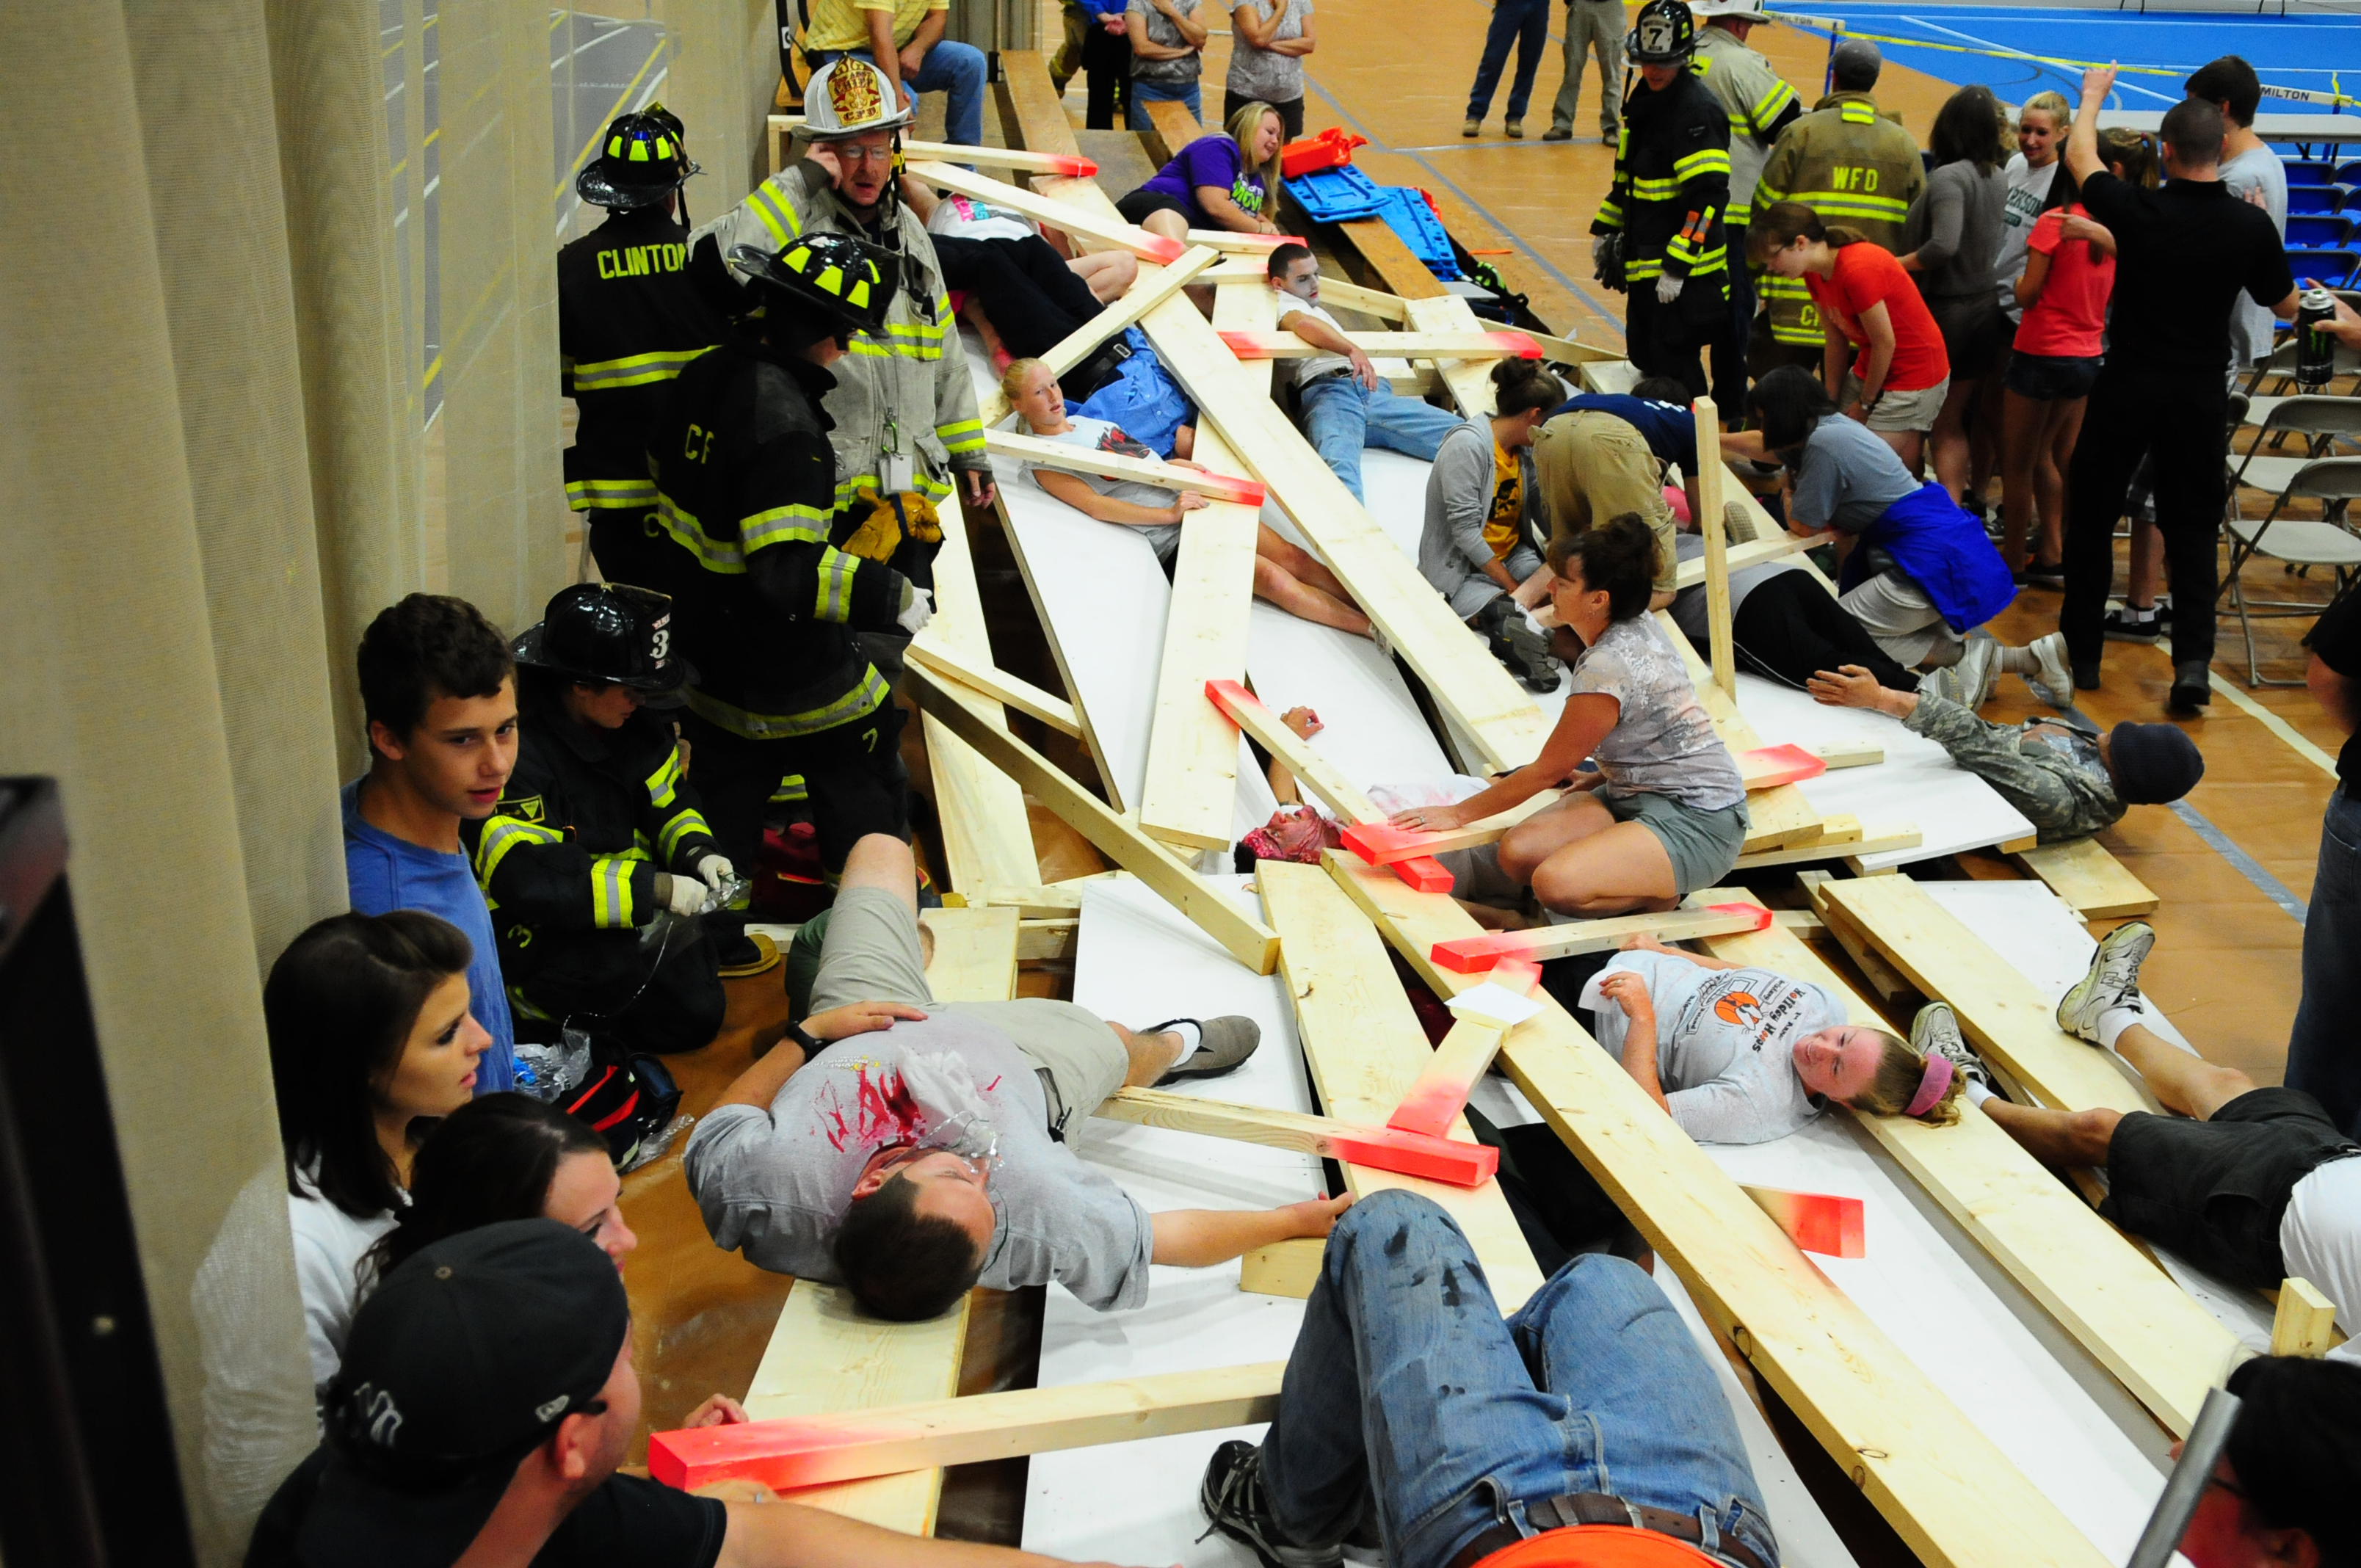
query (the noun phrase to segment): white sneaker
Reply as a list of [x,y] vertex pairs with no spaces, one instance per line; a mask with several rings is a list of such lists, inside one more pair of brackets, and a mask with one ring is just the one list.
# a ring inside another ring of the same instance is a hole
[[1940,1055],[1949,1058],[1959,1071],[1971,1080],[1988,1084],[1989,1080],[1983,1065],[1965,1041],[1952,1008],[1946,1003],[1931,1002],[1922,1006],[1915,1016],[1910,1029],[1909,1045],[1922,1055]]
[[1971,636],[1955,667],[1960,691],[1958,700],[1972,712],[1980,708],[1989,697],[1997,679],[2000,658],[1999,643],[1988,637]]
[[2071,709],[2074,705],[2074,689],[2067,659],[2063,632],[2053,632],[2035,641],[2028,649],[2037,662],[2039,673],[2023,677],[2037,700],[2055,709]]
[[2099,1021],[2106,1011],[2137,1001],[2141,995],[2137,981],[2139,968],[2155,943],[2155,930],[2144,921],[2128,921],[2102,938],[2086,974],[2068,990],[2057,1007],[2056,1017],[2059,1028],[2089,1042],[2100,1044]]

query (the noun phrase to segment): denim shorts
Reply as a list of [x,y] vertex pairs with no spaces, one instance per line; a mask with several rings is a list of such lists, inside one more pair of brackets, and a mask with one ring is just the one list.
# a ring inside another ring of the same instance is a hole
[[2004,379],[2006,389],[2031,400],[2065,401],[2087,397],[2103,366],[2103,356],[2053,356],[2017,352],[2012,356]]

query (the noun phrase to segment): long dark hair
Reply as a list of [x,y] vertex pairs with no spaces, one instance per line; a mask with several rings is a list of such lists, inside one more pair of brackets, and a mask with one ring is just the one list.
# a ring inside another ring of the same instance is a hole
[[377,1080],[393,1070],[428,996],[445,979],[466,972],[473,955],[470,940],[453,925],[423,911],[399,910],[377,916],[351,913],[324,919],[300,934],[273,964],[262,997],[290,1195],[303,1196],[297,1173],[307,1172],[318,1194],[348,1214],[368,1219],[393,1208],[399,1200],[398,1174],[376,1135]]
[[1960,161],[1971,162],[1981,174],[1991,174],[1999,160],[2004,117],[1994,96],[1985,86],[1971,84],[1955,92],[1942,105],[1931,129],[1929,144],[1934,168]]
[[1822,418],[1838,411],[1818,377],[1798,366],[1784,366],[1771,371],[1748,392],[1747,409],[1761,433],[1765,447],[1782,455],[1802,446]]
[[603,1136],[587,1124],[523,1093],[500,1092],[478,1097],[440,1122],[420,1147],[413,1161],[411,1202],[398,1225],[377,1242],[369,1256],[376,1277],[382,1278],[420,1250],[450,1236],[491,1223],[542,1216],[558,1164],[566,1157],[583,1153],[609,1154]]
[[1552,571],[1559,576],[1573,576],[1570,566],[1576,567],[1587,589],[1608,592],[1609,623],[1629,620],[1646,609],[1658,565],[1658,549],[1654,534],[1639,513],[1628,512],[1617,515],[1599,526],[1552,539],[1545,559]]

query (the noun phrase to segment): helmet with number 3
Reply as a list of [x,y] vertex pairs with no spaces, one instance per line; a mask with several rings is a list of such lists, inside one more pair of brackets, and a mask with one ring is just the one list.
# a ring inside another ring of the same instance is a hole
[[1625,52],[1634,62],[1643,65],[1671,65],[1687,61],[1695,50],[1695,23],[1691,11],[1684,0],[1649,0],[1638,12],[1634,26],[1625,39]]
[[581,682],[618,684],[641,692],[658,707],[695,674],[673,646],[675,631],[673,600],[666,595],[627,585],[577,584],[564,588],[548,602],[543,620],[515,639],[511,652],[519,666],[546,671]]

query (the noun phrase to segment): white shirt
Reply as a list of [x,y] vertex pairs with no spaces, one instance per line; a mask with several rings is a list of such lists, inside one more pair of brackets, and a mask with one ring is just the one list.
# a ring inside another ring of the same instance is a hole
[[[2306,1279],[2336,1304],[2337,1326],[2350,1337],[2361,1331],[2361,1157],[2346,1157],[2319,1167],[2294,1186],[2279,1232],[2285,1269],[2290,1276]],[[2330,1354],[2361,1365],[2361,1338],[2351,1337]]]
[[952,193],[941,200],[924,225],[929,234],[969,239],[1022,239],[1035,236],[1038,232],[1029,221],[1015,212]]
[[318,1194],[309,1173],[299,1172],[296,1180],[305,1195],[288,1198],[291,1233],[315,1394],[315,1413],[323,1407],[327,1387],[340,1365],[342,1350],[360,1297],[359,1265],[369,1248],[398,1223],[392,1210],[364,1220],[354,1217]]
[[1999,305],[2012,322],[2022,321],[2023,309],[2015,302],[2014,286],[2026,271],[2030,233],[2048,199],[2062,159],[2037,169],[2030,167],[2022,153],[2013,155],[2006,167],[2007,186],[2004,203],[2002,233],[1993,269]]
[[[1336,371],[1351,369],[1351,360],[1340,355],[1324,353],[1309,357],[1289,361],[1290,379],[1299,386]],[[1278,298],[1278,321],[1281,330],[1288,330],[1287,322],[1297,314],[1312,316],[1340,334],[1345,330],[1323,308],[1315,304],[1307,304],[1293,295],[1281,291]]]
[[1791,1058],[1797,1038],[1848,1021],[1843,1003],[1826,989],[1759,969],[1712,970],[1670,955],[1636,951],[1619,954],[1585,987],[1580,1003],[1597,1013],[1598,1043],[1620,1058],[1629,1024],[1619,1004],[1598,992],[1599,979],[1623,970],[1639,974],[1647,986],[1656,1018],[1658,1075],[1673,1119],[1692,1139],[1703,1143],[1750,1144],[1779,1139],[1817,1116],[1821,1105],[1804,1087]]

